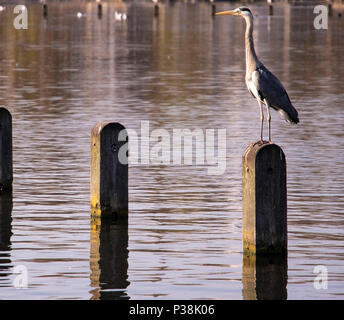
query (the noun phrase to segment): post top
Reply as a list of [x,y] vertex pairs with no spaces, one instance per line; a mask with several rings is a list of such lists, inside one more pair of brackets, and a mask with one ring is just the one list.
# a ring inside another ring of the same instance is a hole
[[268,147],[277,148],[284,154],[282,148],[276,144],[270,141],[260,141],[260,140],[250,144],[246,149],[243,154],[243,161],[246,162],[254,161],[254,160],[260,151],[264,148]]
[[98,122],[92,129],[91,136],[99,136],[104,129],[106,127],[111,126],[120,131],[121,130],[125,129],[125,127],[121,124],[117,122],[104,121],[102,122]]
[[9,116],[11,118],[12,118],[11,114],[8,109],[7,109],[4,107],[0,107],[0,114],[2,115],[3,114]]

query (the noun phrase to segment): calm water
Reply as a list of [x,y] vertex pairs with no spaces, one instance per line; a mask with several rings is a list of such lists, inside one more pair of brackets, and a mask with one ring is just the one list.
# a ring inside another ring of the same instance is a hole
[[[243,258],[241,238],[241,156],[247,145],[259,137],[259,114],[257,104],[248,93],[244,83],[244,21],[235,17],[210,17],[210,6],[204,3],[161,5],[159,18],[154,18],[152,3],[103,4],[103,18],[98,20],[96,3],[50,3],[48,20],[43,19],[40,5],[28,4],[29,30],[14,30],[13,25],[13,8],[0,12],[0,104],[13,114],[14,199],[1,199],[0,299],[116,299],[239,299],[272,297],[294,299],[344,299],[344,156],[344,81],[344,18],[330,18],[328,30],[315,30],[313,26],[313,7],[277,4],[274,17],[268,17],[266,5],[251,5],[255,13],[255,34],[256,48],[261,59],[283,82],[300,114],[300,126],[291,126],[281,120],[277,112],[272,114],[272,133],[274,141],[283,148],[288,160],[288,229],[289,245],[288,262],[260,269],[258,273],[269,272],[276,279],[276,289],[260,278],[255,279],[252,263]],[[129,226],[91,224],[89,202],[90,131],[96,122],[106,120],[118,121],[139,133],[142,120],[149,121],[150,129],[166,129],[169,133],[174,128],[227,129],[226,171],[221,175],[208,175],[207,165],[131,165],[129,173]],[[28,269],[28,286],[25,290],[13,288],[14,268],[22,265]],[[314,267],[324,265],[328,272],[328,289],[314,289]],[[128,21],[115,21],[114,11],[128,12]],[[220,3],[217,10],[226,10],[239,5]],[[79,19],[75,15],[80,11],[85,15]]]

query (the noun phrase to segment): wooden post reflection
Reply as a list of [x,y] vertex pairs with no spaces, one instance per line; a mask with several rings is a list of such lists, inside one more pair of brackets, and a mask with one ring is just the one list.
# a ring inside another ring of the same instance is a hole
[[11,273],[11,268],[10,263],[11,265],[10,253],[11,247],[12,225],[12,209],[13,205],[12,198],[12,194],[1,194],[0,197],[0,257],[0,276],[9,276]]
[[13,174],[12,151],[12,116],[10,112],[6,108],[0,107],[0,193],[12,193]]
[[287,263],[287,255],[273,255],[269,256],[261,255],[254,255],[244,254],[243,257],[242,272],[243,294],[243,300],[283,300],[287,299],[287,272],[288,268]]
[[129,299],[126,293],[126,289],[129,285],[128,276],[128,227],[127,220],[122,220],[112,221],[108,219],[102,219],[98,217],[91,217],[91,239],[90,266],[91,272],[90,276],[91,284],[95,289],[91,290],[92,300],[125,299]]

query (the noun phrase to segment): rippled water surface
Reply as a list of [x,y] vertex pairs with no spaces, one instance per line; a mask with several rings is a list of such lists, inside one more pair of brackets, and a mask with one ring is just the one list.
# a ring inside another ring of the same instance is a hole
[[[13,119],[13,147],[14,187],[12,199],[1,198],[0,298],[37,299],[239,299],[272,297],[294,299],[344,299],[344,156],[344,81],[344,19],[334,15],[329,21],[328,30],[315,30],[313,26],[313,7],[278,4],[271,18],[265,4],[251,6],[255,13],[255,42],[259,57],[283,82],[300,115],[300,125],[291,126],[281,120],[277,113],[272,113],[272,133],[274,141],[284,149],[288,163],[288,262],[276,274],[279,289],[275,290],[254,277],[253,264],[243,258],[241,236],[241,156],[248,144],[259,137],[259,113],[257,105],[245,88],[244,21],[236,17],[211,17],[207,3],[161,5],[159,18],[154,18],[152,3],[103,3],[103,19],[98,19],[96,2],[49,3],[49,18],[43,19],[41,5],[28,4],[28,30],[13,29],[13,6],[0,13],[0,104],[11,112]],[[226,129],[226,169],[222,175],[209,175],[208,165],[164,165],[137,163],[129,168],[129,225],[99,225],[91,223],[89,201],[90,132],[95,123],[106,120],[117,121],[140,134],[141,121],[149,121],[149,130],[165,129],[172,134],[173,129]],[[324,265],[328,272],[328,289],[314,289],[314,267]],[[26,266],[29,286],[22,290],[14,288],[16,266]],[[127,12],[127,21],[115,21],[114,11]],[[237,4],[220,3],[217,10],[228,10]],[[77,19],[77,12],[84,14]]]

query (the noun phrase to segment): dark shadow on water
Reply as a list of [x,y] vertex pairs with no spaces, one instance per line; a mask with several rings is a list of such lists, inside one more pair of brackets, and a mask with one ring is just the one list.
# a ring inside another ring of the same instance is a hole
[[127,220],[121,221],[102,220],[98,218],[91,217],[91,233],[90,238],[91,242],[90,263],[90,267],[91,271],[90,276],[92,290],[90,291],[92,300],[127,300],[130,298],[126,293],[126,289],[129,285],[128,276],[128,227]]
[[249,255],[243,254],[242,274],[243,292],[242,292],[244,300],[287,300],[287,280],[288,276],[287,273],[288,269],[287,260],[287,255],[275,256],[261,256]]
[[12,194],[1,194],[0,197],[0,277],[7,277],[11,275],[11,247],[12,225],[12,206],[13,208]]

